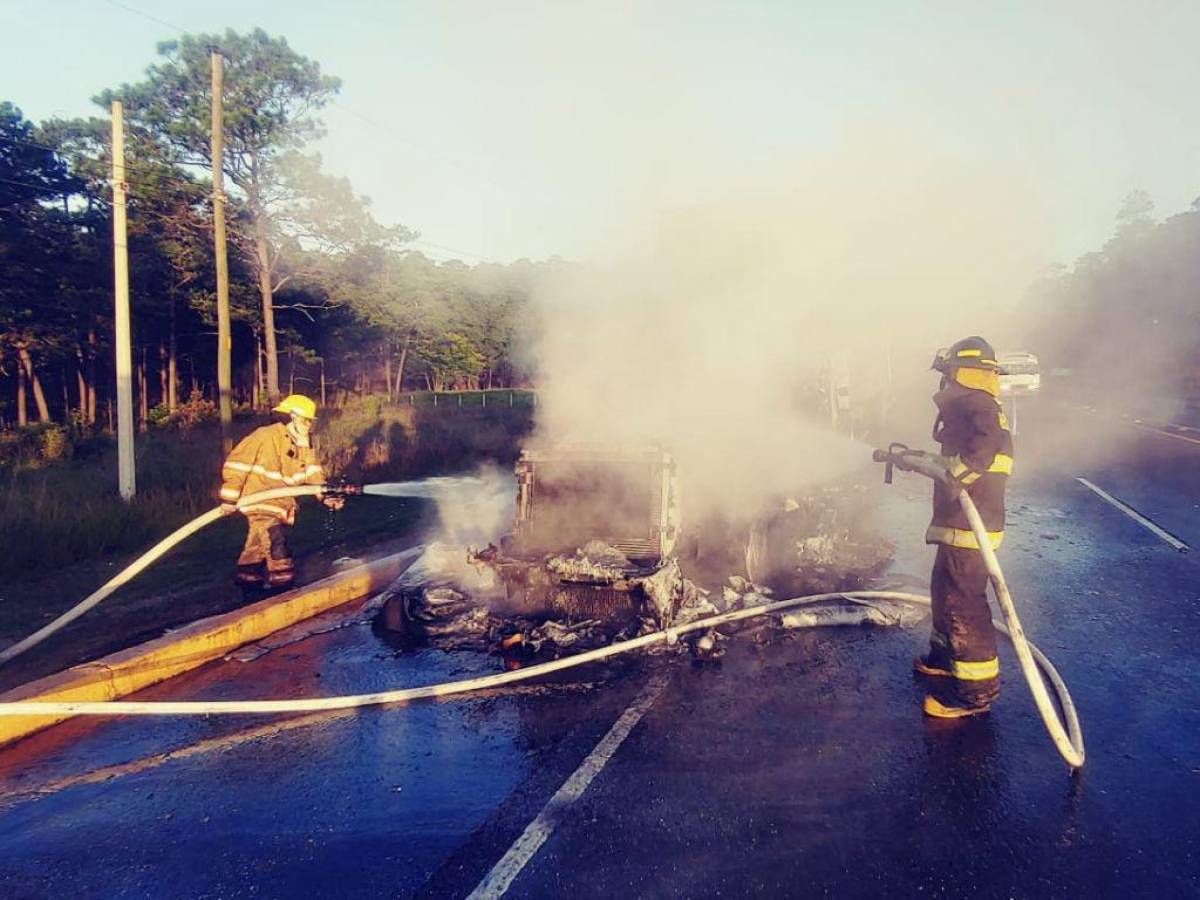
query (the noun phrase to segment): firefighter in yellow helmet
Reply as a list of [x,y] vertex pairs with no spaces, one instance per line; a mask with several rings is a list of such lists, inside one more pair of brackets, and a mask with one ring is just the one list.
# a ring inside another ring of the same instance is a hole
[[[929,677],[929,689],[923,704],[926,715],[942,718],[957,718],[986,712],[1000,691],[996,636],[987,599],[988,573],[975,536],[950,485],[935,482],[932,522],[926,533],[926,543],[936,545],[937,551],[931,578],[932,628],[929,654],[914,660],[915,671]],[[973,335],[939,353],[932,367],[943,374],[940,388],[933,398],[939,409],[932,436],[941,446],[942,458],[958,489],[966,490],[980,513],[994,550],[1003,540],[1005,521],[1005,489],[1013,464],[1013,443],[999,398],[999,368],[993,348],[983,339]]]
[[[325,475],[311,445],[310,434],[316,415],[316,403],[303,395],[293,394],[283,399],[273,410],[287,417],[286,423],[282,421],[256,429],[235,447],[223,465],[220,495],[223,509],[230,514],[239,511],[238,501],[244,496],[274,488],[289,486],[325,484]],[[235,582],[244,587],[287,588],[294,582],[294,564],[286,542],[284,527],[294,524],[297,505],[296,497],[259,501],[239,509],[247,517],[249,530],[245,545],[237,563]],[[345,502],[341,497],[317,495],[328,508],[340,509]]]

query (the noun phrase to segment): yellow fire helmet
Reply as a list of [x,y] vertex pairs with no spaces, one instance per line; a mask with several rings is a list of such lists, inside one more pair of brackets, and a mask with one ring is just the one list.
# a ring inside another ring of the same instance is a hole
[[282,399],[280,403],[274,408],[275,412],[299,416],[309,419],[315,419],[317,411],[316,403],[311,399],[301,394],[292,394]]

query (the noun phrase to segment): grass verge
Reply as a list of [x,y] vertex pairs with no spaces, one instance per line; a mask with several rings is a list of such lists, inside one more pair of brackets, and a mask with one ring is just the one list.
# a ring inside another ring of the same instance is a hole
[[[110,578],[153,542],[215,505],[221,459],[218,432],[203,425],[187,432],[162,431],[137,436],[138,496],[127,505],[116,496],[116,453],[110,446],[88,457],[31,469],[11,469],[0,478],[0,617],[0,642],[15,641],[57,615]],[[389,480],[464,471],[484,462],[511,463],[532,423],[532,407],[440,405],[437,409],[388,404],[368,397],[329,415],[317,428],[317,447],[334,476],[356,481]],[[0,684],[12,684],[13,671],[21,671],[20,681],[144,639],[166,627],[233,608],[243,601],[228,579],[245,534],[244,519],[232,517],[212,525],[175,550],[103,605],[28,655],[50,665],[13,663],[0,674]],[[297,525],[288,532],[303,583],[324,576],[338,556],[359,556],[372,545],[415,543],[434,516],[429,504],[419,500],[359,497],[338,514],[328,512],[311,500],[302,500]],[[241,435],[262,422],[239,422]]]

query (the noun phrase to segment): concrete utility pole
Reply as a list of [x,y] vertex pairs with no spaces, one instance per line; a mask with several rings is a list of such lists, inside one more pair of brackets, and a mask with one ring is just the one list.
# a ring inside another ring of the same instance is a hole
[[223,57],[217,50],[211,53],[212,133],[212,170],[215,256],[216,264],[218,337],[217,362],[218,399],[223,453],[227,455],[232,448],[232,376],[231,353],[232,348],[225,211],[226,197],[223,190]]
[[117,393],[117,425],[119,494],[126,501],[130,501],[136,493],[132,384],[131,327],[128,268],[123,106],[122,101],[112,101],[112,170],[115,312],[115,362]]

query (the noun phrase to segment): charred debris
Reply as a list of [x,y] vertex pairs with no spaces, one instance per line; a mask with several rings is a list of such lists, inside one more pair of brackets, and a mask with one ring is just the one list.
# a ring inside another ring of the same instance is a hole
[[[750,522],[714,517],[682,527],[677,467],[671,455],[657,448],[620,449],[573,446],[523,452],[516,466],[516,509],[513,530],[494,545],[479,549],[433,543],[393,587],[375,623],[389,642],[500,653],[509,664],[595,647],[729,610],[765,603],[771,598],[859,589],[888,565],[894,547],[866,531],[865,489],[849,483],[824,485],[774,502]],[[817,610],[803,620],[775,622],[765,628],[865,622],[894,625],[889,612]],[[692,653],[719,656],[720,634],[705,633],[688,643]]]

